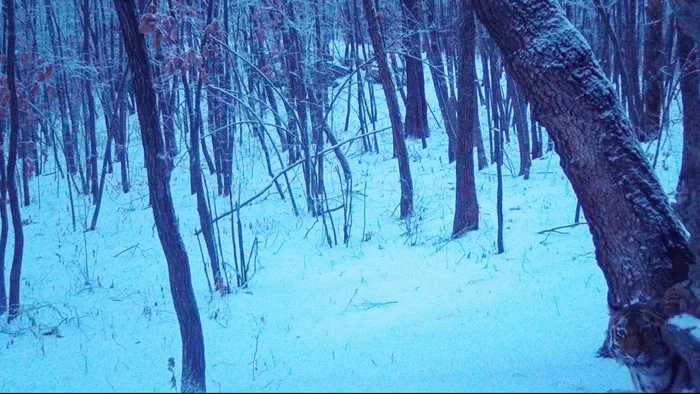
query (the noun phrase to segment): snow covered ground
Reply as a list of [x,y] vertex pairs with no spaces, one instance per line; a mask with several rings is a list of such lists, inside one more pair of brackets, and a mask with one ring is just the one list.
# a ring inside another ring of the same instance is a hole
[[[396,161],[391,158],[391,132],[379,133],[380,154],[360,154],[359,140],[347,151],[354,179],[353,229],[349,245],[327,246],[320,222],[304,211],[301,168],[291,174],[302,216],[294,217],[289,201],[282,201],[273,189],[241,211],[247,255],[258,237],[257,268],[248,288],[226,296],[210,296],[195,231],[199,226],[195,198],[189,192],[188,160],[184,158],[175,169],[171,183],[181,231],[189,253],[192,275],[205,333],[208,391],[554,391],[571,392],[633,390],[628,371],[613,361],[595,358],[607,325],[606,284],[594,258],[592,240],[585,225],[539,234],[541,230],[573,223],[576,199],[553,151],[534,161],[529,181],[515,176],[504,166],[505,254],[496,255],[496,188],[495,165],[477,173],[476,180],[480,211],[480,229],[454,241],[450,239],[454,206],[454,164],[447,164],[447,138],[435,117],[429,116],[432,134],[424,151],[418,141],[408,141],[418,217],[408,225],[398,220],[399,183]],[[23,314],[13,324],[0,323],[0,391],[175,391],[180,385],[181,343],[169,290],[166,265],[148,206],[147,187],[136,117],[130,117],[132,192],[121,193],[118,165],[107,179],[103,204],[96,231],[85,233],[81,224],[92,217],[92,206],[86,196],[75,197],[79,231],[73,232],[65,180],[45,175],[32,182],[33,205],[22,209],[26,241],[22,285]],[[244,135],[244,143],[237,146],[234,184],[240,184],[242,201],[257,192],[269,181],[257,141]],[[667,192],[674,191],[680,165],[682,126],[675,122],[667,139],[665,134],[656,171]],[[342,134],[346,104],[338,104],[332,122],[340,141],[353,136],[357,126]],[[219,222],[224,255],[230,256],[230,218]],[[428,103],[441,123],[430,74],[426,68]],[[373,85],[379,101],[379,128],[389,125],[379,85]],[[207,181],[219,214],[228,208],[228,199],[214,196],[214,177]],[[515,172],[519,163],[515,136],[506,149]],[[172,387],[168,359],[173,357],[176,388]],[[328,155],[327,174],[336,161],[332,154]],[[337,187],[329,181],[329,197],[337,193]],[[672,120],[680,118],[674,103]],[[338,232],[341,215],[334,216]],[[484,136],[486,116],[481,114]]]

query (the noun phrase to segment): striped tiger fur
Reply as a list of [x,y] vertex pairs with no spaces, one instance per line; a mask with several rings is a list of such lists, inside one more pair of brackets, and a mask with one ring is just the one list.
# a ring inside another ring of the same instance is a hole
[[636,304],[616,311],[611,311],[606,340],[599,352],[600,356],[613,358],[622,364],[628,367],[635,389],[639,392],[679,392],[685,390],[692,390],[692,384],[687,364],[681,357],[673,352],[663,340],[661,336],[661,328],[665,318],[648,305]]
[[695,264],[690,267],[689,274],[689,278],[672,286],[665,292],[663,300],[663,315],[667,318],[683,313],[687,313],[700,319],[700,265]]

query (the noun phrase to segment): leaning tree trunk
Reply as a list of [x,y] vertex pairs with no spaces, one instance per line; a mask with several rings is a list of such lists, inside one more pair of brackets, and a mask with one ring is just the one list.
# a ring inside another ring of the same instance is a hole
[[690,244],[696,256],[700,256],[700,250],[698,246],[698,236],[700,236],[700,63],[700,58],[693,49],[694,43],[691,37],[685,34],[679,28],[678,33],[678,56],[681,69],[680,86],[682,96],[683,114],[683,146],[682,161],[677,190],[677,202],[674,207],[690,234],[691,240]]
[[183,364],[181,390],[185,392],[206,392],[204,341],[199,313],[191,282],[189,262],[186,250],[178,228],[178,220],[174,210],[169,183],[169,170],[165,147],[156,109],[156,97],[149,68],[149,61],[144,38],[139,32],[134,0],[114,0],[118,15],[131,70],[148,178],[148,184],[154,219],[167,262],[171,292],[180,328],[183,352],[182,359]]
[[478,229],[479,217],[474,172],[473,147],[474,131],[477,127],[475,84],[476,75],[475,64],[475,20],[471,0],[461,0],[460,7],[461,30],[459,34],[459,45],[461,49],[459,58],[461,62],[457,70],[458,98],[458,112],[459,122],[456,128],[455,158],[456,162],[456,200],[452,236],[457,237],[469,231]]
[[377,60],[380,78],[387,102],[393,134],[393,140],[394,152],[397,158],[398,164],[401,190],[400,211],[400,218],[405,218],[409,216],[413,209],[413,187],[408,156],[400,114],[396,92],[390,75],[385,53],[383,40],[380,33],[376,10],[372,0],[363,0],[363,5],[368,23],[368,28],[372,44]]
[[520,85],[524,97],[533,105],[535,116],[546,128],[560,156],[562,168],[571,182],[585,214],[595,247],[596,259],[607,280],[609,306],[616,309],[648,298],[661,296],[668,287],[687,277],[688,265],[693,263],[684,229],[671,210],[668,200],[642,151],[630,122],[624,113],[611,84],[593,57],[591,48],[575,27],[566,18],[555,0],[473,0],[477,14],[502,51],[508,74]]

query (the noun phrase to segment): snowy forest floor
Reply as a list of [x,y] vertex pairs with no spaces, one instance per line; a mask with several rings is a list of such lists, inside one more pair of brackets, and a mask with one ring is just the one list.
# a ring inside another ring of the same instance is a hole
[[[479,229],[455,240],[450,239],[455,199],[455,166],[447,163],[447,139],[440,123],[429,113],[431,132],[427,150],[416,140],[408,141],[417,215],[406,223],[398,220],[399,181],[396,161],[391,158],[391,131],[379,133],[380,154],[362,154],[359,140],[346,150],[354,178],[353,225],[349,246],[342,245],[342,214],[334,216],[340,244],[329,249],[321,223],[305,211],[301,167],[291,173],[301,216],[294,217],[289,200],[281,201],[274,188],[241,211],[247,257],[257,236],[256,270],[247,288],[222,297],[210,294],[194,229],[199,227],[195,197],[190,195],[187,153],[184,142],[170,184],[187,250],[204,329],[208,391],[601,391],[633,389],[627,370],[613,361],[594,357],[607,328],[606,283],[594,257],[592,241],[585,225],[539,234],[541,230],[574,223],[576,198],[554,151],[533,162],[529,181],[516,176],[518,163],[516,136],[508,146],[504,177],[505,254],[496,255],[496,187],[495,164],[477,172],[476,183],[480,213]],[[130,118],[131,193],[121,193],[118,164],[108,178],[96,232],[82,232],[94,209],[88,196],[76,196],[77,231],[72,230],[65,180],[49,174],[31,181],[32,205],[22,209],[26,241],[22,283],[22,317],[11,324],[0,322],[0,391],[177,391],[180,383],[181,346],[177,320],[173,310],[164,256],[153,224],[136,115]],[[243,201],[270,182],[257,141],[245,134],[242,145],[237,139],[234,179]],[[664,133],[656,172],[667,193],[675,191],[683,143],[678,105],[674,102],[669,133]],[[342,133],[346,105],[342,94],[331,120],[341,142],[357,133],[356,123]],[[329,198],[338,194],[335,156],[329,154],[326,167]],[[218,222],[224,256],[231,256],[230,217]],[[215,195],[215,178],[206,175],[211,197],[220,214],[229,208],[229,199]],[[389,125],[380,85],[374,85],[379,111],[378,129]],[[426,89],[433,114],[440,116],[429,72],[426,68]],[[488,150],[487,116],[482,106],[482,132]],[[175,389],[167,363],[170,357],[175,358]],[[655,145],[645,146],[653,160]],[[10,235],[7,273],[13,241]]]

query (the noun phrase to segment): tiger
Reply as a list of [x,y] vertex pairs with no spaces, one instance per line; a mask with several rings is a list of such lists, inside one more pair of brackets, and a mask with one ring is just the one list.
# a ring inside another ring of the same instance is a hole
[[663,299],[663,313],[666,319],[682,313],[687,313],[697,318],[700,318],[700,265],[694,263],[689,270],[688,279],[680,282],[670,287],[665,293]]
[[663,340],[661,334],[661,327],[664,322],[664,316],[657,312],[660,308],[653,307],[649,304],[634,304],[634,305],[611,311],[606,339],[598,353],[599,357],[609,357],[628,367],[634,387],[639,392],[677,392],[693,389],[688,365],[680,356],[673,352]]

